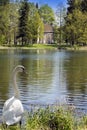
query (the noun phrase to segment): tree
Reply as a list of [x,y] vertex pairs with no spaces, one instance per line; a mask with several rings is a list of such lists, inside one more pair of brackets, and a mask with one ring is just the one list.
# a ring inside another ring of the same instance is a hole
[[59,37],[58,43],[61,45],[61,44],[63,41],[63,27],[65,23],[65,20],[64,19],[66,15],[66,9],[63,4],[63,3],[60,2],[58,6],[57,7],[56,14],[56,18],[58,23],[57,23],[59,27],[58,26],[58,30],[59,34],[58,33]]
[[42,18],[44,23],[54,24],[53,23],[55,19],[54,14],[54,13],[51,7],[50,8],[47,4],[42,6],[41,6],[39,10],[40,17]]
[[64,26],[66,41],[67,41],[72,45],[82,43],[86,43],[87,41],[86,35],[87,33],[87,21],[86,23],[87,19],[87,12],[83,13],[85,12],[82,12],[82,0],[78,1],[80,0],[68,0],[69,5],[66,18],[65,19],[66,23],[65,21],[65,26]]
[[40,16],[38,12],[38,8],[32,3],[29,3],[29,12],[28,25],[28,38],[30,43],[35,43],[35,42],[39,43],[41,38],[43,37],[43,29],[44,31],[42,19],[41,20]]
[[[17,2],[12,3],[14,2],[12,2],[8,5],[10,6],[9,9],[10,7],[9,11],[10,9],[9,14],[9,21],[10,19],[9,28],[10,26],[9,33],[9,44],[17,44],[16,39],[17,34],[18,30],[18,26],[19,12],[18,11],[20,7],[20,4]],[[14,12],[14,10],[15,10],[15,11]]]
[[43,23],[38,12],[35,12],[34,16],[33,17],[33,22],[32,20],[33,24],[33,28],[32,26],[33,32],[33,38],[34,42],[35,42],[39,43],[40,41],[41,38],[42,40],[44,30]]
[[83,43],[87,42],[87,36],[86,38],[87,30],[87,21],[86,23],[87,19],[87,14],[83,14],[80,10],[76,9],[74,10],[73,11],[73,12],[69,14],[68,15],[66,19],[65,31],[66,35],[66,41],[67,39],[69,43],[70,41],[71,45],[82,43]]
[[81,7],[83,12],[87,12],[87,0],[82,0]]
[[19,21],[19,36],[17,36],[22,38],[22,45],[25,43],[26,44],[28,40],[28,22],[29,8],[29,2],[28,4],[27,0],[24,0],[22,3],[22,5],[19,11],[19,16],[20,14]]
[[9,0],[0,0],[0,5],[4,6],[5,5],[6,5],[11,1]]
[[67,13],[72,13],[74,9],[81,9],[81,1],[83,0],[67,0],[68,5],[69,5],[67,9]]
[[9,29],[9,5],[8,2],[7,4],[5,0],[4,1],[0,1],[0,44],[7,43],[8,43],[8,39]]
[[55,43],[59,43],[59,37],[60,39],[59,34],[60,34],[59,31],[59,27],[56,25],[54,25],[54,41]]

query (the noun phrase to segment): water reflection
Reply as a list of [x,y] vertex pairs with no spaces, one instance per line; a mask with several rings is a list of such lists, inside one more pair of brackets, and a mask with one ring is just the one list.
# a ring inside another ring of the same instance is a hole
[[19,64],[21,64],[25,66],[27,70],[28,74],[29,75],[20,74],[18,75],[17,80],[21,95],[21,99],[24,105],[25,109],[29,109],[29,105],[30,103],[35,104],[33,103],[46,104],[53,104],[57,102],[62,104],[63,103],[74,104],[76,107],[81,108],[86,110],[87,106],[87,64],[86,66],[87,61],[86,60],[87,52],[69,52],[63,51],[43,50],[20,50],[16,49],[18,50],[0,50],[0,114],[1,112],[4,101],[13,95],[13,91],[11,79],[12,75],[12,71],[15,66]]
[[69,98],[68,99],[70,105],[72,103],[79,108],[86,109],[87,109],[87,62],[86,58],[87,52],[75,52],[71,55],[70,53],[69,59],[68,59],[66,63],[65,61],[64,67],[66,71],[66,75],[67,87],[67,94]]

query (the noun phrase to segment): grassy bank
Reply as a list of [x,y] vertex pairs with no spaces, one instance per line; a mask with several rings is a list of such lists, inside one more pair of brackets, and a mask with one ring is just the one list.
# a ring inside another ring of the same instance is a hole
[[74,46],[68,45],[59,45],[58,48],[59,49],[69,50],[74,51],[87,51],[87,45],[85,46],[73,45]]
[[32,44],[24,46],[16,45],[18,46],[10,45],[12,46],[8,45],[0,46],[0,49],[57,49],[61,50],[61,49],[65,50],[69,50],[73,51],[77,50],[75,51],[87,51],[87,46],[81,46],[73,45],[75,46],[65,45],[67,44],[63,45],[59,45],[59,46],[56,44]]
[[61,108],[55,108],[55,110],[49,107],[45,108],[47,109],[40,109],[36,111],[33,113],[28,113],[26,116],[26,124],[21,127],[21,129],[18,125],[16,126],[11,126],[5,129],[5,127],[4,129],[2,125],[0,128],[0,130],[87,130],[86,125],[87,127],[87,119],[86,117],[82,118],[79,119],[75,117],[73,112],[75,111],[72,109],[67,109],[67,110],[64,108],[65,109]]
[[12,45],[14,46],[11,45],[11,46],[8,45],[0,46],[0,49],[57,49],[59,47],[55,44],[30,44],[32,45],[22,46],[18,45],[16,46]]

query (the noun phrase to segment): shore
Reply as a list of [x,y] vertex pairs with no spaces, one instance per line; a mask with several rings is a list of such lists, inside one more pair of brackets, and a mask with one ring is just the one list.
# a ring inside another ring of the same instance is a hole
[[32,44],[34,45],[24,46],[0,46],[0,49],[58,49],[57,45],[53,44],[47,45],[49,44]]
[[54,44],[32,44],[34,45],[24,46],[0,46],[0,49],[48,49],[61,50],[75,51],[87,51],[87,46],[71,47],[69,46],[64,46],[58,47],[58,45]]
[[65,46],[66,50],[70,50],[79,51],[87,51],[87,46],[83,47],[85,46],[80,46],[76,48],[72,47],[66,47]]

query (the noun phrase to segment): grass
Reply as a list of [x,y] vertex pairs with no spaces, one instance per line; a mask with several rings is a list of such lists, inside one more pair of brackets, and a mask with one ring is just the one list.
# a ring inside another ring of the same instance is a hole
[[0,49],[61,49],[75,51],[79,51],[77,50],[82,51],[80,50],[84,51],[83,50],[87,51],[87,46],[82,46],[74,45],[74,46],[63,44],[59,45],[55,44],[39,44],[35,43],[33,44],[29,44],[24,46],[18,45],[17,46],[13,45],[6,45],[8,44],[1,46],[0,45]]
[[55,44],[35,44],[31,47],[35,48],[39,48],[42,49],[40,48],[44,49],[43,48],[47,49],[51,49],[59,47]]
[[63,108],[55,107],[55,109],[48,107],[44,109],[39,109],[36,111],[32,113],[33,112],[28,113],[26,116],[26,122],[20,129],[19,125],[13,126],[9,126],[9,127],[5,129],[1,124],[0,129],[1,130],[87,130],[87,117],[84,117],[80,119],[75,117],[74,115],[73,117],[73,111],[72,111],[68,109],[66,111],[65,107],[63,110]]
[[19,45],[16,46],[12,45],[11,46],[9,45],[0,46],[0,49],[18,49],[16,48],[23,49],[57,49],[59,47],[55,44],[32,44],[23,46]]

